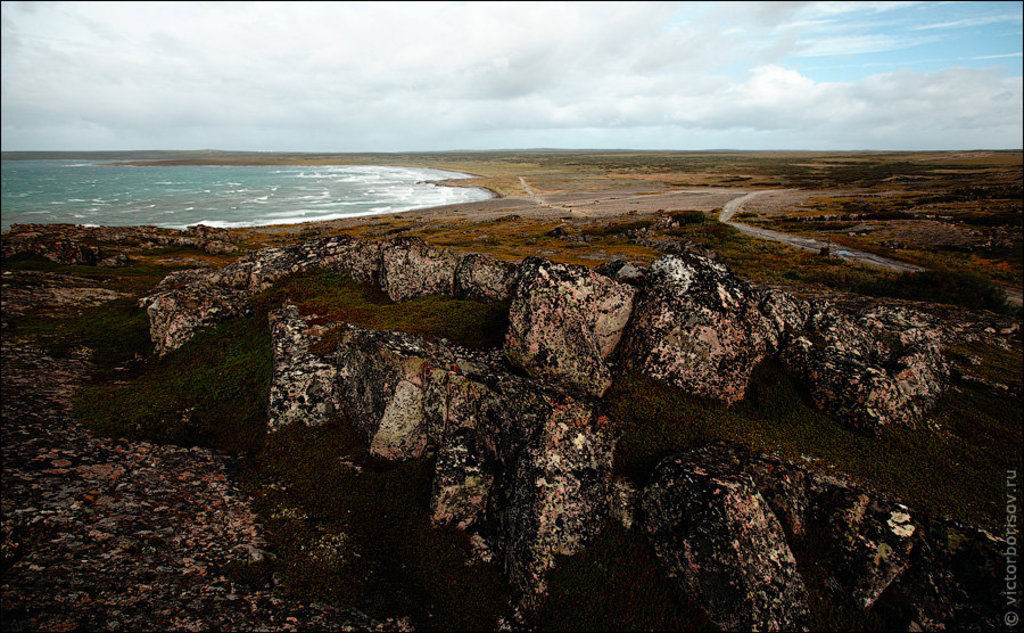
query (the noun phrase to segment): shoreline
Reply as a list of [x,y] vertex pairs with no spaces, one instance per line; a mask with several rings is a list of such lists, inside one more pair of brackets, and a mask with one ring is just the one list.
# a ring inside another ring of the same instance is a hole
[[[13,225],[20,224],[68,225],[75,226],[112,228],[134,226],[153,226],[166,229],[183,230],[193,226],[204,226],[234,230],[255,229],[280,226],[285,227],[340,221],[351,219],[400,214],[431,209],[470,204],[505,198],[502,194],[489,186],[452,184],[458,181],[480,179],[482,175],[442,168],[407,165],[341,164],[327,165],[323,164],[303,165],[282,164],[278,165],[261,164],[243,165],[205,165],[201,164],[171,165],[156,161],[127,161],[123,162],[89,162],[87,166],[106,167],[176,167],[180,166],[199,167],[333,167],[402,168],[416,170],[427,170],[449,174],[455,177],[418,180],[412,186],[427,185],[438,188],[457,189],[475,189],[488,194],[487,198],[462,202],[444,202],[427,206],[417,206],[381,211],[361,211],[350,214],[329,213],[322,216],[297,221],[287,218],[248,222],[204,218],[195,222],[168,224],[137,222],[130,224],[111,224],[99,222],[77,222],[71,219],[52,221],[27,221],[21,218],[7,222],[0,232],[8,233]],[[39,161],[66,160],[62,159],[31,159]]]

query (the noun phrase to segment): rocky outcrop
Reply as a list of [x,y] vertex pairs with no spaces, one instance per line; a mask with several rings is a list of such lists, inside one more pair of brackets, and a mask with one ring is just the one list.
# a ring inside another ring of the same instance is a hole
[[743,399],[753,368],[781,349],[781,362],[803,386],[817,407],[859,432],[876,433],[888,423],[912,426],[923,418],[947,384],[950,370],[940,351],[938,331],[910,311],[881,307],[852,314],[824,302],[814,307],[784,291],[745,283],[718,263],[693,248],[659,259],[640,277],[628,271],[635,267],[620,261],[601,269],[631,282],[625,284],[579,266],[557,264],[541,258],[529,257],[518,266],[481,255],[458,256],[414,238],[397,238],[379,243],[338,235],[259,251],[221,268],[173,272],[142,303],[150,316],[152,337],[158,355],[182,346],[196,331],[248,310],[247,299],[288,275],[319,269],[335,270],[362,282],[378,283],[396,302],[435,293],[479,300],[510,301],[509,327],[505,341],[506,358],[531,376],[589,396],[601,396],[613,380],[605,360],[623,339],[621,358],[624,366],[699,395],[731,403]]
[[326,423],[336,411],[334,393],[337,371],[337,366],[322,355],[314,353],[311,349],[330,328],[309,323],[310,319],[300,316],[297,307],[289,305],[269,316],[273,354],[273,369],[268,408],[268,430],[274,431],[293,423],[315,426]]
[[[436,454],[430,509],[433,523],[463,529],[485,529],[492,534],[511,584],[519,591],[524,609],[532,609],[546,589],[546,578],[558,555],[573,555],[597,533],[607,512],[613,449],[618,429],[587,400],[578,399],[556,388],[513,374],[499,350],[485,352],[468,350],[439,341],[431,342],[398,332],[364,330],[343,324],[335,350],[310,357],[309,344],[318,336],[291,308],[275,318],[275,377],[286,376],[289,386],[319,380],[324,362],[333,366],[335,383],[328,395],[334,408],[346,416],[365,437],[372,454],[386,460],[403,460]],[[317,419],[300,403],[291,409],[272,402],[272,408],[301,419]]]
[[748,474],[783,526],[792,546],[805,549],[811,543],[815,552],[815,564],[828,570],[831,582],[856,608],[869,609],[881,595],[907,568],[918,527],[913,521],[908,508],[839,478],[813,472],[795,464],[764,454],[751,454],[741,448],[732,445],[721,449],[728,452],[729,458]]
[[517,265],[480,254],[467,254],[460,258],[455,274],[455,296],[459,298],[486,301],[504,302],[509,300],[513,294]]
[[419,238],[409,237],[399,237],[384,243],[381,248],[379,283],[383,291],[394,301],[399,302],[426,295],[454,295],[455,274],[459,258],[450,251],[434,248]]
[[689,595],[693,596],[711,621],[726,630],[795,630],[807,625],[807,592],[781,526],[749,476],[731,460],[728,448],[713,446],[664,459],[656,468],[642,496],[643,527],[659,559]]
[[[21,255],[35,255],[55,263],[66,265],[95,266],[119,266],[129,263],[129,259],[123,252],[106,250],[94,245],[84,244],[72,239],[54,238],[46,234],[39,234],[39,239],[32,239],[37,234],[29,233],[18,233],[5,237],[3,244],[3,255],[4,259]],[[25,225],[14,225],[20,227]]]
[[653,263],[648,272],[648,284],[637,300],[633,317],[624,340],[622,355],[625,366],[693,393],[731,403],[744,399],[751,373],[760,362],[773,353],[781,339],[785,320],[774,314],[767,316],[760,309],[761,298],[750,285],[730,273],[723,265],[695,252],[664,256]]
[[536,378],[557,383],[590,395],[601,396],[611,383],[611,373],[603,361],[616,347],[632,311],[635,289],[595,273],[584,267],[556,263],[530,256],[520,264],[515,294],[510,305],[509,326],[505,342],[505,352],[510,361]]
[[346,236],[334,236],[315,239],[284,247],[265,248],[218,269],[197,269],[172,273],[159,284],[155,292],[139,301],[150,317],[150,332],[157,354],[162,355],[181,346],[199,330],[248,310],[247,299],[289,275],[320,269],[336,270],[357,278],[366,276],[364,264],[367,252],[373,253],[379,246]]
[[949,380],[950,369],[940,350],[937,334],[906,319],[893,328],[890,314],[885,320],[870,312],[856,319],[826,304],[811,314],[802,330],[785,346],[780,357],[787,370],[804,384],[811,399],[818,408],[855,430],[876,435],[885,425],[896,424],[912,427],[921,420],[941,394]]
[[[733,444],[719,443],[668,458],[659,465],[642,495],[640,517],[661,561],[699,604],[706,605],[710,619],[728,629],[772,628],[778,626],[775,616],[755,616],[794,605],[792,589],[777,590],[777,605],[768,594],[742,589],[762,566],[790,560],[787,551],[827,574],[828,589],[834,598],[858,610],[869,611],[884,594],[896,596],[899,603],[910,607],[907,623],[933,631],[948,626],[973,628],[998,624],[998,596],[1001,585],[1001,554],[1007,544],[984,531],[943,518],[916,514],[909,508],[840,478],[821,474],[766,454],[755,454]],[[783,550],[763,557],[765,542]],[[789,578],[794,571],[775,572],[773,578]]]
[[[151,336],[159,355],[178,348],[198,331],[228,317],[247,311],[247,299],[287,276],[319,269],[332,270],[344,274],[361,283],[379,284],[392,300],[400,301],[431,294],[457,295],[488,300],[501,300],[509,294],[513,277],[510,264],[476,256],[467,256],[465,263],[451,252],[430,246],[418,238],[397,238],[381,243],[364,241],[343,235],[313,239],[287,246],[262,249],[216,270],[198,269],[173,273],[161,282],[155,292],[141,300],[151,319]],[[460,283],[456,288],[456,270],[461,270]]]
[[130,254],[165,247],[193,248],[212,255],[229,254],[238,251],[236,235],[224,229],[198,225],[192,226],[183,231],[147,226],[117,227],[101,227],[61,224],[16,224],[4,235],[3,254],[5,258],[22,254],[37,255],[54,262],[67,265],[108,266],[128,265]]

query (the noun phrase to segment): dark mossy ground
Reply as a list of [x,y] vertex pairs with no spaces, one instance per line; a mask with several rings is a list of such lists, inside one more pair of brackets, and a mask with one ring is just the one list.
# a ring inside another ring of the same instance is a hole
[[[36,340],[56,355],[68,355],[88,346],[101,372],[76,398],[75,414],[100,433],[215,448],[237,457],[237,473],[244,490],[253,497],[277,559],[223,570],[242,582],[262,584],[276,574],[284,592],[363,610],[375,616],[410,615],[418,629],[489,629],[508,601],[508,590],[495,567],[467,567],[464,535],[429,527],[427,509],[432,463],[426,459],[395,465],[376,463],[346,420],[340,418],[319,428],[285,428],[267,443],[265,430],[271,359],[266,313],[286,301],[325,321],[345,320],[365,327],[398,329],[480,348],[499,345],[506,326],[506,306],[431,296],[395,305],[378,291],[327,272],[289,278],[251,301],[252,314],[222,323],[160,360],[127,362],[151,354],[147,319],[133,297],[86,310],[13,320],[3,334]],[[1021,462],[1021,404],[975,386],[946,395],[932,417],[935,423],[916,430],[888,429],[878,441],[850,433],[809,406],[791,380],[770,362],[756,372],[747,401],[730,408],[700,399],[642,377],[620,376],[607,395],[603,406],[626,427],[616,454],[616,471],[642,483],[658,458],[718,438],[807,462],[811,468],[840,471],[917,509],[951,515],[990,527],[999,524],[1006,470]],[[662,575],[641,535],[610,524],[585,553],[562,560],[550,580],[551,594],[538,613],[542,630],[618,630],[703,628],[696,610]],[[172,268],[144,262],[120,269],[69,267],[26,260],[13,263],[20,268],[87,275],[137,297]],[[1020,352],[977,347],[952,350],[957,356],[977,355],[983,362],[970,370],[980,377],[1021,380]],[[774,245],[741,244],[729,252],[730,236],[716,240],[730,264],[773,277]],[[810,579],[816,623],[830,627],[882,629],[876,620],[859,621],[836,604]],[[799,273],[821,264],[812,256],[782,269]],[[719,225],[687,220],[685,227],[718,231]],[[606,239],[621,240],[621,234],[611,230]]]
[[879,438],[871,438],[849,431],[813,408],[782,369],[770,361],[755,371],[746,400],[728,408],[642,376],[620,376],[605,396],[608,413],[626,426],[616,452],[616,470],[642,484],[654,465],[666,455],[718,439],[733,440],[754,450],[771,452],[821,471],[842,473],[917,510],[949,515],[993,528],[1005,520],[1004,482],[1006,470],[1021,464],[1021,404],[972,385],[946,393],[930,416],[932,422],[914,430],[898,427],[886,427]]

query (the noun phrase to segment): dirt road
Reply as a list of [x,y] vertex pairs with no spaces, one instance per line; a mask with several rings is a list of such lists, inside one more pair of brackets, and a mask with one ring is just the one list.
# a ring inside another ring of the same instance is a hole
[[534,191],[523,176],[519,176],[520,183],[530,198],[541,207],[557,209],[571,214],[575,214],[586,217],[591,217],[586,213],[566,206],[550,203]]
[[[752,226],[733,220],[734,216],[741,211],[745,203],[756,197],[771,193],[777,193],[782,190],[767,190],[753,192],[731,200],[726,203],[718,217],[720,221],[746,234],[765,239],[781,242],[798,248],[819,252],[824,248],[828,248],[830,253],[848,261],[879,267],[898,272],[920,272],[927,269],[920,266],[887,258],[871,253],[860,251],[810,238]],[[1021,289],[1004,286],[1008,301],[1014,305],[1021,305],[1024,300]]]

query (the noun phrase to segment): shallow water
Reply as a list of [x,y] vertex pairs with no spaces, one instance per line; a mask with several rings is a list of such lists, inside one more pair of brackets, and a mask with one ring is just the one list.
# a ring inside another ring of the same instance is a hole
[[124,166],[75,160],[2,161],[2,226],[5,231],[14,223],[67,223],[116,226],[145,224],[178,229],[199,223],[220,227],[234,227],[321,221],[355,216],[391,213],[420,208],[483,200],[492,197],[485,189],[437,186],[424,181],[469,178],[466,174],[423,168],[376,166]]

